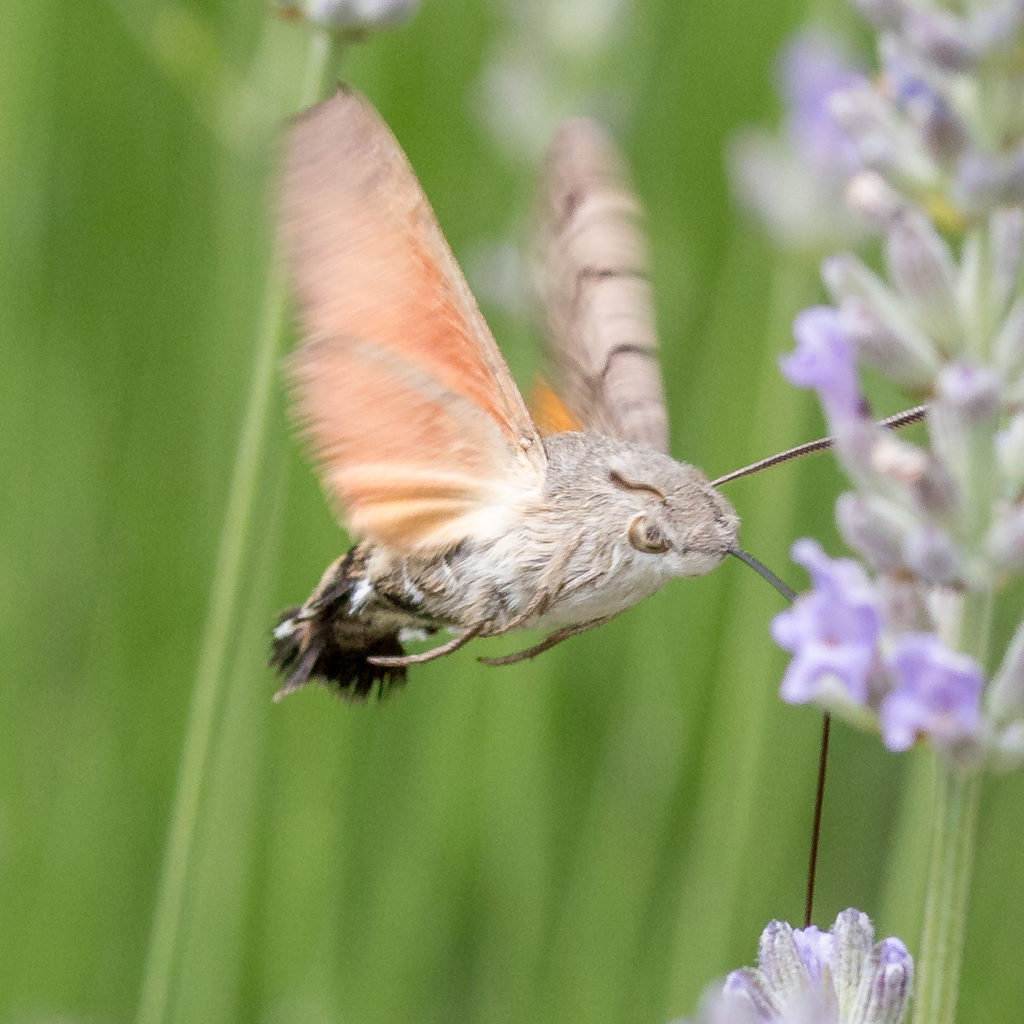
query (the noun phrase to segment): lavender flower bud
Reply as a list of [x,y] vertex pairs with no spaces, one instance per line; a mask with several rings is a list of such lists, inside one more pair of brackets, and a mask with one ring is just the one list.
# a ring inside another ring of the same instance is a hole
[[954,176],[953,189],[954,200],[966,211],[976,214],[983,213],[1002,205],[1018,205],[1024,202],[1024,142],[1008,154],[989,155],[978,152],[968,152],[960,159]]
[[1004,319],[993,341],[992,352],[994,363],[1004,378],[1011,381],[1019,379],[1024,372],[1024,296],[1015,302]]
[[842,200],[842,180],[825,177],[776,136],[756,129],[747,129],[729,141],[727,163],[732,188],[744,206],[756,215],[763,227],[782,247],[793,250],[819,253],[834,245],[855,243],[863,234],[863,227],[845,207]]
[[774,990],[784,1003],[793,991],[806,987],[810,977],[807,966],[801,955],[792,926],[783,921],[772,921],[764,929],[759,942],[758,959],[759,968],[769,988]]
[[940,373],[936,383],[937,399],[966,426],[994,419],[999,412],[1000,398],[1000,380],[997,374],[987,366],[958,362],[946,366]]
[[878,573],[893,574],[905,569],[902,551],[908,526],[905,515],[889,502],[875,496],[866,497],[854,492],[846,492],[837,499],[836,510],[837,520],[841,535],[848,546],[863,556]]
[[918,484],[927,472],[929,460],[928,454],[924,449],[896,437],[886,434],[880,434],[876,440],[871,453],[871,467],[880,476],[889,478],[905,486]]
[[781,88],[787,111],[786,130],[794,149],[801,157],[832,178],[843,181],[860,166],[854,146],[835,120],[829,108],[829,99],[833,93],[865,81],[863,75],[853,67],[842,52],[838,40],[821,32],[804,32],[792,40],[783,53],[780,70]]
[[1012,58],[1015,48],[1018,44],[1018,36],[1024,23],[1024,7],[1016,0],[996,0],[972,12],[968,21],[969,34],[973,47],[979,56],[992,56],[998,54],[1006,54]]
[[992,563],[1004,570],[1017,571],[1024,569],[1024,506],[1019,505],[1008,508],[1000,508],[997,512],[988,537],[988,550]]
[[992,316],[999,317],[1004,314],[1016,292],[1024,254],[1024,211],[1019,208],[999,208],[992,213],[989,223],[990,246],[989,253],[989,307]]
[[890,30],[898,29],[908,7],[905,0],[854,0],[856,7],[867,20],[879,29]]
[[956,268],[949,248],[926,218],[918,212],[908,210],[904,215],[895,219],[886,235],[885,255],[889,274],[913,310],[917,322],[923,325],[928,334],[948,352],[955,352],[962,343],[963,329],[956,301]]
[[326,28],[345,34],[357,35],[369,31],[378,31],[396,27],[410,18],[418,9],[420,0],[304,0],[302,6],[307,19]]
[[869,969],[865,971],[856,1003],[849,1019],[869,1021],[879,1024],[899,1024],[905,1014],[913,978],[913,962],[905,945],[898,939],[894,937],[882,940],[871,953]]
[[929,155],[925,152],[914,127],[902,119],[888,100],[868,83],[840,90],[832,95],[829,106],[833,115],[854,143],[860,159],[864,165],[895,177],[898,183],[907,182],[922,190],[932,187],[938,179],[938,171]]
[[910,632],[927,632],[934,627],[933,619],[926,602],[924,591],[913,578],[897,575],[887,575],[880,578],[877,585],[883,620],[893,633]]
[[[723,987],[723,993],[730,1008],[741,1011],[740,1020],[744,1022],[749,1020],[758,1022],[776,1020],[781,1012],[766,979],[760,972],[750,968],[742,968],[733,971],[726,977]],[[713,1018],[717,1021],[721,1018],[722,1024],[728,1024],[734,1018],[731,1015]]]
[[995,732],[990,742],[991,747],[989,762],[989,767],[996,771],[1009,771],[1020,767],[1024,762],[1024,721],[1017,721],[1001,730]]
[[940,401],[950,406],[965,426],[993,421],[998,416],[1000,399],[1000,381],[998,376],[986,366],[973,366],[963,362],[952,364],[943,369],[937,381],[937,393]]
[[945,519],[950,519],[959,511],[962,501],[960,488],[945,465],[929,453],[927,456],[924,471],[910,483],[910,493],[916,508],[923,514]]
[[929,344],[923,334],[917,337],[918,345],[906,344],[903,337],[896,334],[863,299],[855,297],[842,300],[839,309],[839,325],[853,344],[858,360],[875,367],[886,376],[909,391],[923,392],[929,389],[938,369],[937,364],[921,357],[921,350]]
[[888,184],[877,171],[862,171],[849,180],[846,190],[846,198],[848,206],[863,217],[874,228],[884,230],[906,208],[906,200]]
[[907,537],[904,549],[905,561],[911,571],[923,581],[935,585],[952,585],[961,581],[964,573],[961,556],[950,536],[943,530],[934,526],[925,525],[920,527]]
[[981,529],[988,521],[997,489],[995,447],[993,443],[999,410],[1000,384],[997,375],[987,367],[955,362],[940,373],[936,383],[936,396],[929,413],[929,424],[934,450],[957,483],[964,503],[962,509],[966,516],[962,525],[969,530]]
[[927,70],[921,67],[920,56],[908,50],[905,39],[895,34],[882,36],[879,49],[887,88],[893,99],[916,128],[932,157],[944,167],[961,153],[968,141],[967,128],[950,107],[944,95],[930,84]]
[[969,44],[967,27],[964,21],[951,13],[933,8],[925,9],[914,7],[908,10],[903,20],[902,28],[910,45],[938,70],[946,72],[961,73],[969,70],[974,63],[975,55]]
[[986,709],[996,725],[1003,725],[1018,719],[1024,719],[1024,621],[1017,628],[1012,641],[994,678],[986,695]]
[[[960,509],[960,492],[947,469],[929,451],[889,434],[875,430],[868,464],[877,478],[891,481],[898,485],[896,496],[901,499],[908,496],[921,516],[928,517],[949,518]],[[875,490],[879,489],[879,482],[875,481]]]
[[871,959],[874,934],[868,916],[852,908],[848,908],[837,916],[832,929],[833,943],[833,976],[836,988],[840,1019],[853,1019],[855,1004],[865,971],[865,967]]
[[930,153],[936,161],[943,165],[951,164],[965,149],[969,141],[967,128],[942,96],[931,90],[920,89],[907,103],[907,114],[917,126]]
[[804,32],[788,45],[780,61],[779,76],[786,114],[783,135],[748,128],[731,142],[727,157],[733,186],[743,202],[763,221],[766,228],[786,247],[814,251],[860,238],[861,227],[842,204],[842,186],[860,165],[855,147],[832,116],[827,102],[834,92],[864,79],[846,60],[837,42],[822,32]]
[[996,435],[995,443],[999,470],[1006,483],[1006,489],[1003,495],[1004,500],[1014,501],[1024,483],[1024,413],[1018,413],[1012,418],[1008,427]]
[[919,328],[899,297],[857,258],[847,253],[826,259],[822,266],[822,278],[834,301],[842,308],[852,301],[859,303],[858,314],[866,320],[870,316],[880,325],[878,336],[892,339],[892,351],[884,354],[880,353],[870,360],[877,365],[888,360],[895,366],[902,366],[911,380],[925,373],[925,380],[930,382],[940,366],[939,352],[929,336]]

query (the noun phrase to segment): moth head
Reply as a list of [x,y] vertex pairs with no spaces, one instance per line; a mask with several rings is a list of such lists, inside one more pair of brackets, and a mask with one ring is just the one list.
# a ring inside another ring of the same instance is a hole
[[623,509],[625,521],[622,525],[628,546],[644,555],[665,560],[667,572],[676,576],[698,576],[713,569],[737,543],[738,518],[728,501],[692,466],[676,462],[666,455],[639,449],[622,451],[608,470],[608,482],[619,498],[617,502]]
[[738,540],[738,519],[731,505],[696,468],[637,444],[591,432],[567,432],[543,438],[548,460],[546,491],[547,505],[562,518],[571,516],[573,524],[593,539],[588,550],[615,550],[614,563],[662,578],[703,575],[719,564]]

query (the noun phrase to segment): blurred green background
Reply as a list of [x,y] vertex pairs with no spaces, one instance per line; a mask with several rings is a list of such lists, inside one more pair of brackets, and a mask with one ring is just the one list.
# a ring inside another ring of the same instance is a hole
[[[759,931],[774,916],[799,922],[819,726],[814,710],[785,708],[775,696],[785,661],[766,633],[780,598],[738,563],[671,587],[607,626],[527,663],[499,670],[478,665],[475,655],[512,649],[493,640],[413,671],[411,685],[390,702],[351,708],[311,689],[274,706],[264,651],[277,610],[301,600],[345,543],[292,436],[276,370],[252,504],[221,533],[267,318],[269,180],[282,119],[297,109],[309,63],[309,33],[255,3],[37,2],[6,9],[0,34],[0,345],[2,740],[0,747],[0,1022],[102,1024],[134,1019],[148,975],[147,1020],[194,1022],[662,1021],[693,1012],[708,981],[754,959]],[[820,297],[813,262],[782,259],[730,203],[721,153],[733,130],[777,113],[771,85],[775,51],[807,12],[795,1],[651,2],[610,20],[615,3],[504,4],[427,0],[415,21],[344,54],[343,74],[376,102],[407,149],[449,239],[484,296],[495,293],[486,255],[522,238],[537,168],[530,103],[554,95],[553,110],[603,112],[626,149],[648,214],[675,454],[715,475],[822,431],[810,397],[787,390],[774,367],[794,311]],[[916,948],[927,824],[927,767],[840,727],[835,736],[815,920],[825,928],[849,904]],[[1024,793],[1017,777],[986,789],[962,1002],[963,1020],[1019,1020],[1024,905],[1018,858]],[[830,502],[842,484],[827,460],[811,460],[730,486],[747,547],[801,588],[805,580],[787,559],[792,539],[811,533],[836,552]],[[520,381],[528,384],[538,356],[530,325],[496,299],[483,305]],[[236,551],[238,578],[217,578]],[[210,628],[227,625],[223,659]],[[166,852],[177,805],[177,846]]]

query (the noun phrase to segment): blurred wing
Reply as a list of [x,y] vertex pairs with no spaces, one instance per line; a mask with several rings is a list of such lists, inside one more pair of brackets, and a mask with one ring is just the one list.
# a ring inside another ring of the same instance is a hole
[[667,420],[657,355],[657,341],[648,277],[648,260],[642,228],[643,210],[628,186],[622,162],[607,136],[596,123],[583,119],[565,122],[549,148],[542,202],[538,260],[540,290],[543,298],[555,387],[571,418],[585,427],[665,452],[668,446]]
[[469,537],[502,532],[505,519],[542,486],[546,457],[536,428],[397,141],[365,98],[346,88],[298,118],[289,136],[282,184],[281,235],[295,285],[305,341],[290,360],[297,408],[319,460],[322,482],[352,531],[406,553],[441,549]]

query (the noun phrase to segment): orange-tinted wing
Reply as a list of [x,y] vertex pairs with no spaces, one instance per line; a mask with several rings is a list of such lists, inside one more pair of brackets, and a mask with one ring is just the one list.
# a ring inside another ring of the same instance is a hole
[[301,115],[289,135],[282,186],[281,235],[295,286],[305,340],[290,361],[297,408],[318,458],[322,482],[351,530],[405,553],[439,550],[469,537],[502,532],[505,519],[541,490],[546,460],[538,432],[397,141],[364,96],[344,87],[335,96]]
[[668,446],[667,420],[657,354],[657,338],[647,271],[648,263],[640,204],[629,188],[622,161],[604,131],[593,121],[577,119],[564,122],[549,149],[541,204],[541,223],[538,235],[538,283],[544,303],[547,334],[555,389],[573,418],[586,427],[664,452]]

